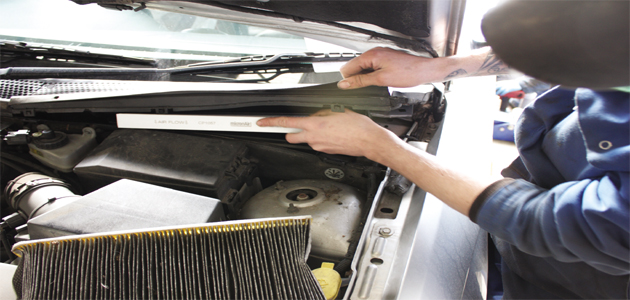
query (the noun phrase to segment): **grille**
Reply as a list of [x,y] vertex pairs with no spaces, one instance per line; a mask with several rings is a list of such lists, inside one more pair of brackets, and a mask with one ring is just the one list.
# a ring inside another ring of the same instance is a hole
[[262,299],[325,299],[322,290],[306,264],[306,259],[310,246],[310,217],[268,219],[212,223],[191,227],[110,234],[76,236],[19,243],[12,250],[23,258],[14,282],[17,294],[23,299]]
[[14,96],[27,96],[40,95],[63,94],[78,93],[101,92],[111,92],[132,90],[133,83],[114,81],[83,81],[55,79],[44,79],[42,80],[0,80],[0,98],[5,99],[9,99]]
[[45,84],[44,82],[35,80],[0,80],[0,99],[9,99],[13,96],[24,96],[31,95]]
[[61,81],[47,83],[33,95],[67,94],[74,93],[105,92],[111,92],[120,91],[128,89],[128,83],[113,81],[69,81],[65,82]]

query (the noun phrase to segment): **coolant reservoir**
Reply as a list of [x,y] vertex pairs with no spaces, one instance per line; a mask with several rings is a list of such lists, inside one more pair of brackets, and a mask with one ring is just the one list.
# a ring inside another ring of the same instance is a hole
[[315,277],[318,281],[327,300],[331,300],[336,299],[341,286],[341,278],[338,272],[334,270],[334,263],[323,262],[321,267],[311,271]]
[[84,127],[81,135],[77,134],[66,134],[62,132],[51,131],[47,129],[42,130],[32,134],[33,142],[28,144],[32,156],[44,164],[50,167],[63,172],[72,172],[73,168],[93,149],[96,147],[96,133],[94,129],[90,127]]
[[312,239],[311,255],[322,258],[333,260],[341,260],[347,252],[353,232],[359,224],[364,196],[354,187],[332,181],[320,180],[297,180],[293,181],[280,182],[260,192],[246,202],[241,211],[240,218],[245,219],[311,215],[313,219],[311,235]]

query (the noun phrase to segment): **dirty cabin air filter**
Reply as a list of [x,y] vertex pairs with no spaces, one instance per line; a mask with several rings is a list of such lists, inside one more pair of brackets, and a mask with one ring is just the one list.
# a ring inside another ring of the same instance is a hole
[[311,217],[297,217],[233,221],[164,229],[160,228],[145,231],[84,235],[17,243],[12,251],[23,258],[14,278],[14,286],[20,299],[325,299],[319,284],[305,263],[310,247]]

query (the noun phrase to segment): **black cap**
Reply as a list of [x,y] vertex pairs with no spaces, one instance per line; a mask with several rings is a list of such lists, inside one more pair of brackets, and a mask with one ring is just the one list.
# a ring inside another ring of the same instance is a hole
[[487,13],[482,22],[482,30],[488,43],[492,47],[495,54],[511,67],[531,76],[546,82],[573,87],[586,87],[598,89],[630,85],[630,0],[558,0],[554,1],[544,0],[509,0]]

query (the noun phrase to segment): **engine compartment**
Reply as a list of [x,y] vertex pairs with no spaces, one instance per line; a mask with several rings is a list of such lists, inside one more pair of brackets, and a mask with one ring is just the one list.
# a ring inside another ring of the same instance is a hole
[[[59,109],[44,102],[25,102],[23,98],[18,105],[31,105],[33,109],[3,109],[2,130],[2,234],[2,262],[16,263],[16,256],[8,250],[17,242],[75,234],[83,234],[186,224],[306,216],[312,217],[311,241],[307,263],[310,269],[318,269],[324,263],[332,263],[343,282],[338,298],[346,297],[345,291],[356,278],[356,260],[368,232],[364,228],[371,218],[395,220],[401,207],[403,196],[413,185],[402,176],[366,158],[327,154],[315,151],[306,144],[288,144],[283,134],[268,133],[174,130],[117,129],[114,112],[92,112],[88,103],[79,111],[65,108]],[[445,107],[442,93],[436,90],[412,96],[394,92],[389,100],[396,109],[389,111],[373,111],[350,108],[371,118],[403,139],[429,143],[439,130]],[[266,114],[309,115],[322,107],[267,106],[193,112],[197,114],[241,115]],[[158,109],[154,113],[169,113]]]
[[[309,215],[313,217],[312,246],[308,263],[314,270],[324,262],[335,262],[335,269],[344,277],[352,276],[349,267],[378,186],[386,174],[386,168],[366,159],[317,153],[305,146],[295,146],[280,142],[279,136],[263,142],[211,133],[118,129],[106,132],[99,126],[82,128],[81,133],[70,131],[59,131],[52,125],[36,122],[31,124],[33,131],[28,130],[31,142],[16,141],[27,138],[14,131],[2,149],[3,219],[3,262],[16,258],[6,251],[15,242],[73,234],[83,234],[112,229],[105,224],[116,219],[106,218],[100,221],[104,226],[92,226],[97,216],[108,216],[116,214],[96,195],[118,190],[108,197],[121,200],[111,207],[118,207],[129,201],[134,201],[145,207],[158,206],[165,208],[159,213],[149,214],[160,225],[174,225],[215,202],[220,203],[221,217],[207,220],[216,221]],[[100,132],[87,139],[76,138],[51,146],[41,141],[35,144],[32,136],[50,130],[59,136],[78,137]],[[64,172],[55,161],[70,160],[64,154],[75,156],[76,152],[69,149],[89,148],[70,173]],[[134,186],[121,187],[121,179],[163,188],[168,192],[133,192]],[[196,205],[182,206],[182,202],[172,198],[175,191],[182,192],[179,197],[204,196]],[[41,196],[31,191],[22,191],[21,199],[15,200],[15,195],[23,186],[36,186],[42,184],[46,186],[34,188]],[[123,224],[133,217],[134,210],[124,207],[128,214]],[[194,223],[205,222],[201,218],[189,217],[186,221]],[[387,210],[395,215],[395,208]],[[63,193],[54,190],[64,189]]]

